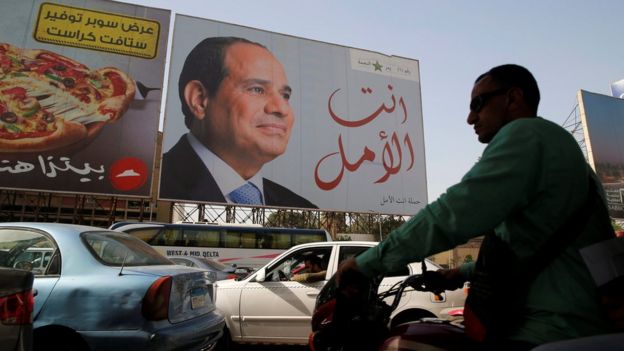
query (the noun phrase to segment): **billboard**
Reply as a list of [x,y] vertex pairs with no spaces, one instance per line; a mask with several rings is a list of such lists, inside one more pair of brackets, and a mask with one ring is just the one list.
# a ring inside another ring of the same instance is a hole
[[150,193],[160,113],[170,15],[169,11],[99,0],[71,0],[60,3],[35,0],[7,1],[0,16],[0,30],[3,34],[0,43],[0,188],[147,197]]
[[612,96],[618,98],[624,99],[624,79],[611,83],[611,88]]
[[175,21],[163,134],[163,152],[159,198],[186,202],[235,203],[262,206],[398,214],[414,214],[427,203],[419,66],[418,61],[224,23],[177,14]]
[[621,136],[624,135],[624,100],[600,94],[593,93],[581,90],[578,94],[578,99],[584,131],[585,139],[589,161],[599,177],[604,187],[611,216],[617,218],[624,218],[624,141]]

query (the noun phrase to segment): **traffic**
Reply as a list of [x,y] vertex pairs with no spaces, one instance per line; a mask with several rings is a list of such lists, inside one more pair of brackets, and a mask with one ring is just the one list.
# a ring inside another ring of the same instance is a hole
[[[311,320],[317,296],[343,260],[354,256],[377,244],[373,242],[341,241],[317,241],[292,246],[256,269],[249,267],[235,267],[218,261],[200,263],[199,259],[191,257],[166,257],[134,235],[95,227],[54,223],[1,223],[0,228],[0,277],[9,277],[14,283],[18,274],[24,285],[1,291],[0,304],[5,315],[15,316],[0,324],[0,338],[11,345],[11,350],[107,350],[113,349],[154,350],[192,349],[209,350],[217,349],[278,347],[282,349],[305,349],[312,331]],[[406,294],[401,305],[393,314],[393,325],[423,317],[446,318],[454,310],[461,309],[465,298],[464,291],[443,293],[439,298],[430,293],[413,291]],[[314,255],[318,260],[323,273],[317,281],[296,281],[294,276],[305,274],[306,263]],[[410,275],[419,273],[420,265],[412,264],[380,283],[379,291],[383,291]],[[425,262],[428,269],[439,269],[433,262]]]

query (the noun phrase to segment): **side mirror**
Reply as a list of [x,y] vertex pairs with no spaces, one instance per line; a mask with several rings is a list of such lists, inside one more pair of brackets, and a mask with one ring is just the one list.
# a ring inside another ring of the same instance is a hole
[[264,267],[260,269],[256,272],[255,279],[257,282],[261,282],[265,281],[266,275],[266,270]]

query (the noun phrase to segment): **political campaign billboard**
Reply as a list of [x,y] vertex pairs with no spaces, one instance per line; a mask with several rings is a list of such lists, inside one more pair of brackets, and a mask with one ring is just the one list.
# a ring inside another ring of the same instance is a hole
[[165,200],[259,206],[410,215],[415,213],[427,203],[427,196],[419,66],[417,60],[276,33],[184,15],[176,15],[165,109],[159,198]]
[[599,177],[604,187],[611,216],[617,218],[624,218],[624,141],[621,136],[624,135],[624,100],[622,99],[581,90],[578,94],[579,106],[589,161]]
[[0,188],[11,189],[149,197],[150,193],[161,104],[170,17],[169,11],[107,1],[89,0],[47,1],[23,0],[4,2],[0,14],[0,155]]

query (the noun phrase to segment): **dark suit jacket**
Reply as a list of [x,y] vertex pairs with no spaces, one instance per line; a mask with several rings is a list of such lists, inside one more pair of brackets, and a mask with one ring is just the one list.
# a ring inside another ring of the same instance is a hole
[[[219,189],[213,177],[189,143],[186,136],[182,136],[180,140],[167,152],[163,156],[161,167],[160,190],[159,197],[167,199],[224,203],[228,202]],[[284,187],[263,177],[264,200],[266,205],[273,206],[304,208],[318,208],[314,204]]]

